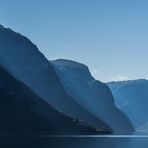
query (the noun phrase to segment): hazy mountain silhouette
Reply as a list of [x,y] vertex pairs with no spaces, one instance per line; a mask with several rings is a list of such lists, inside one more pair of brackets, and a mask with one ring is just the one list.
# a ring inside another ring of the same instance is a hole
[[117,108],[116,108],[114,103],[114,99],[110,90],[107,85],[101,82],[94,79],[89,71],[88,67],[86,65],[73,61],[61,59],[59,60],[52,61],[52,62],[66,92],[71,97],[82,106],[96,116],[107,123],[114,131],[119,132],[132,131],[133,129],[132,125],[130,121],[126,115]]
[[107,83],[107,84],[110,88],[111,89],[115,99],[116,104],[122,111],[126,113],[131,120],[135,128],[146,127],[146,126],[148,122],[148,118],[147,114],[148,110],[148,81],[143,79],[138,79],[140,80],[123,81]]

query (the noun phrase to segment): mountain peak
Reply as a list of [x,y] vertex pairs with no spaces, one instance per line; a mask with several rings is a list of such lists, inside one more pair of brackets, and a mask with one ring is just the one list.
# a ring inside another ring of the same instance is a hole
[[87,66],[83,64],[72,60],[64,59],[56,59],[58,60],[54,60],[51,62],[58,64],[58,65],[62,65],[67,66],[74,67],[77,68],[75,67],[80,68],[89,68]]

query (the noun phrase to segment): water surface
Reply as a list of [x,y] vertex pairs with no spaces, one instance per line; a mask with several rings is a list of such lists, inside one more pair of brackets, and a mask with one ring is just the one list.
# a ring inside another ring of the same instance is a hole
[[148,136],[144,135],[139,136],[134,135],[130,136],[125,136],[119,135],[121,136],[117,136],[113,135],[115,136],[62,136],[57,136],[52,137],[48,136],[34,137],[27,137],[29,138],[23,137],[1,137],[0,140],[0,148],[148,148]]

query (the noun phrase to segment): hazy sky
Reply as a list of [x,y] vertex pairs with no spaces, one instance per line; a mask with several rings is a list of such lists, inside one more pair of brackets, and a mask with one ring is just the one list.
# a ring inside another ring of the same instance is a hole
[[148,6],[148,0],[0,0],[0,22],[1,24],[25,35],[31,39],[39,48],[49,60],[60,58],[72,59],[88,65],[91,71],[96,78],[102,81],[106,81],[128,79],[148,78]]

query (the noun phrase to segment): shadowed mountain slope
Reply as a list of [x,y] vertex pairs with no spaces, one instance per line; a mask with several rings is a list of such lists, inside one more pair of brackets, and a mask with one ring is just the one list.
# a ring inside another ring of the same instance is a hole
[[66,93],[61,82],[54,69],[52,65],[43,55],[38,49],[30,40],[23,36],[9,29],[2,27],[0,27],[0,64],[4,67],[17,79],[22,81],[37,94],[46,101],[50,105],[58,110],[63,112],[69,115],[89,123],[93,125],[98,128],[110,129],[110,128],[107,124],[102,121],[97,117],[91,113],[82,106]]
[[[62,113],[59,112],[48,105],[44,100],[40,98],[29,89],[21,82],[17,80],[13,77],[1,67],[0,68],[0,135],[14,135],[21,134],[25,135],[52,134],[56,135],[57,134],[97,134],[96,129],[90,126],[83,122],[81,122],[77,119],[72,118],[67,116]],[[101,131],[97,133],[103,133],[104,132],[100,130]]]

